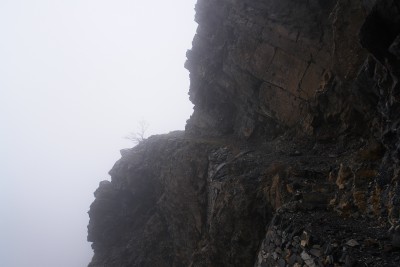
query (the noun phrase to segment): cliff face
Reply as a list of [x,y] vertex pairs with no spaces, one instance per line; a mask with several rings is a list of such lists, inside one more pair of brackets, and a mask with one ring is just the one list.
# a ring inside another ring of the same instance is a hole
[[89,212],[88,239],[92,244],[95,254],[89,266],[378,266],[400,266],[400,187],[399,183],[400,133],[400,92],[398,80],[400,72],[400,4],[393,0],[308,0],[199,0],[196,6],[196,20],[199,26],[185,66],[189,69],[191,82],[189,95],[196,108],[184,131],[151,137],[132,149],[120,151],[122,156],[110,172],[112,180],[101,182]]

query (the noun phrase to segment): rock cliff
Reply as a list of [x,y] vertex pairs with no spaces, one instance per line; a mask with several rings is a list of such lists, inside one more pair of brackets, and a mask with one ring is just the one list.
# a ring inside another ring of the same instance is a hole
[[190,72],[190,99],[196,107],[184,131],[151,137],[133,148],[121,151],[121,158],[110,171],[111,181],[101,182],[89,211],[88,241],[93,242],[94,256],[89,267],[168,266],[378,266],[400,266],[400,83],[400,2],[393,0],[198,0],[195,18],[199,25],[185,66]]

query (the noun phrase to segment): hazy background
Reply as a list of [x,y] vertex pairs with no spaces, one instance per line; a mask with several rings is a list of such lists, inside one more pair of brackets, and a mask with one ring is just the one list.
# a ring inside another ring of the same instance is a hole
[[144,118],[150,126],[148,134],[162,133],[184,128],[185,122],[193,111],[187,95],[189,84],[188,73],[183,67],[186,50],[190,48],[196,25],[193,20],[195,0],[151,1],[121,0],[0,0],[0,265],[6,267],[79,267],[87,265],[92,255],[90,244],[86,242],[88,217],[87,212],[93,199],[93,192],[101,180],[109,179],[108,172],[119,157],[119,150],[134,145],[123,137],[136,130],[137,123]]

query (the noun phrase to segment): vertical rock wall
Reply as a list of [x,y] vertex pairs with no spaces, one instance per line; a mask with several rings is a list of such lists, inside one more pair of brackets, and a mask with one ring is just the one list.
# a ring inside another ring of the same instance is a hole
[[313,132],[311,110],[314,97],[333,87],[339,81],[350,80],[356,76],[359,68],[366,56],[358,41],[358,32],[366,16],[366,10],[359,1],[296,1],[292,0],[272,1],[214,1],[198,1],[196,21],[200,24],[185,66],[190,70],[191,83],[190,92],[191,99],[195,106],[195,111],[187,126],[187,130],[204,134],[232,134],[247,138],[254,134],[276,136],[280,128],[297,126],[309,132]]
[[400,266],[400,187],[399,183],[400,133],[399,77],[400,71],[400,4],[393,0],[199,0],[196,6],[196,20],[199,26],[185,65],[190,72],[190,98],[196,107],[184,131],[152,137],[135,147],[121,152],[122,157],[111,170],[112,182],[101,182],[89,212],[90,218],[88,238],[95,252],[90,267],[110,266],[328,266]]

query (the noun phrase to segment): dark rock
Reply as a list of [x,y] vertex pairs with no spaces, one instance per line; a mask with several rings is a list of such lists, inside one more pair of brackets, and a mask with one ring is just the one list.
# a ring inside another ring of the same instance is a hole
[[288,261],[288,265],[291,266],[293,266],[297,259],[297,255],[296,254],[292,254],[289,259]]
[[315,248],[311,249],[310,249],[309,253],[315,257],[320,257],[322,255],[320,250],[318,249],[313,249]]
[[277,262],[279,266],[280,267],[285,267],[286,265],[285,259],[284,261],[282,258],[277,261]]
[[190,72],[191,83],[189,93],[195,109],[184,131],[151,137],[131,149],[121,150],[121,158],[110,171],[111,181],[101,181],[89,212],[88,240],[93,243],[94,256],[89,266],[189,266],[193,267],[214,266],[399,266],[400,231],[398,226],[400,213],[400,4],[393,0],[314,0],[306,1],[284,0],[198,0],[195,18],[199,26],[185,66]]
[[400,248],[400,229],[398,225],[391,233],[392,245],[397,248]]

